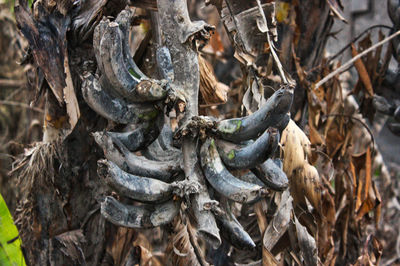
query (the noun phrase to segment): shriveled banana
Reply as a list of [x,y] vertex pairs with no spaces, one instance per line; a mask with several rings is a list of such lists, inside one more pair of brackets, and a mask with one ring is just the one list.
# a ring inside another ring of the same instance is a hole
[[179,161],[167,161],[161,162],[149,160],[142,156],[138,156],[128,150],[121,142],[116,139],[114,139],[102,132],[94,132],[93,136],[98,145],[103,149],[105,157],[116,164],[120,168],[124,171],[134,175],[150,177],[166,182],[171,182],[173,179],[181,170]]
[[271,189],[281,191],[287,188],[289,184],[288,178],[284,172],[282,162],[278,159],[268,159],[268,160],[252,169],[251,170],[256,176],[260,180]]
[[218,212],[214,212],[217,219],[218,225],[221,231],[222,236],[223,236],[236,248],[241,249],[252,249],[256,247],[256,245],[248,233],[244,229],[241,224],[237,221],[236,217],[232,213],[229,204],[226,202],[224,202],[221,207],[222,211]]
[[126,132],[107,132],[108,135],[119,140],[129,151],[133,152],[144,149],[157,139],[160,133],[160,129],[162,128],[164,121],[164,114],[159,114],[154,120],[150,120],[138,125],[136,129]]
[[104,31],[100,44],[100,52],[101,62],[97,62],[102,65],[104,69],[104,73],[115,91],[132,102],[143,102],[160,100],[165,98],[167,94],[165,82],[158,81],[150,79],[137,73],[133,67],[127,64],[126,60],[128,56],[124,55],[125,52],[123,48],[123,35],[118,23],[114,22],[110,22]]
[[143,202],[160,202],[168,200],[172,197],[173,186],[170,184],[156,179],[140,176],[132,175],[121,170],[117,165],[110,161],[106,160],[98,160],[98,171],[99,176],[103,177],[107,184],[114,189],[120,194],[126,197]]
[[116,225],[131,228],[151,228],[167,224],[172,221],[175,216],[179,214],[179,201],[175,201],[171,200],[161,204],[141,205],[126,205],[116,200],[115,198],[108,196],[101,204],[101,214],[110,222]]
[[231,174],[222,163],[215,145],[214,140],[208,138],[202,146],[200,151],[201,163],[205,176],[213,188],[221,194],[226,197],[234,201],[242,203],[248,203],[253,201],[257,199],[260,195],[262,191],[262,187],[257,185],[242,181]]
[[110,94],[100,85],[99,80],[90,73],[84,73],[84,80],[82,86],[82,91],[83,97],[88,105],[97,113],[102,116],[115,122],[123,124],[134,123],[138,123],[151,120],[158,116],[161,112],[157,106],[152,104],[138,104],[128,103],[121,98],[115,97]]
[[268,127],[277,127],[280,131],[284,129],[289,121],[287,118],[287,114],[291,106],[293,95],[291,90],[282,88],[276,91],[259,110],[248,116],[240,118],[234,118],[217,122],[217,134],[219,134],[222,139],[237,143],[247,140],[256,138],[265,131]]
[[269,128],[255,141],[248,145],[242,146],[225,141],[221,140],[216,140],[215,143],[220,156],[225,165],[233,169],[248,169],[252,168],[266,160],[274,154],[279,144],[279,140],[280,136],[278,130],[274,128]]

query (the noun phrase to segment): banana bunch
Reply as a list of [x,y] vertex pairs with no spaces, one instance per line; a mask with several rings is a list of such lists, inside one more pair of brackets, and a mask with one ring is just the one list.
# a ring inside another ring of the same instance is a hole
[[[181,149],[173,145],[173,133],[170,127],[165,125],[164,114],[165,100],[170,92],[173,76],[171,59],[165,51],[157,55],[160,72],[165,80],[156,80],[146,77],[140,70],[132,59],[129,48],[129,27],[133,16],[132,12],[128,9],[121,11],[114,21],[102,20],[94,30],[93,43],[97,64],[97,73],[85,73],[82,89],[83,96],[88,105],[100,115],[119,124],[127,125],[124,132],[94,132],[93,136],[97,144],[103,149],[105,158],[98,161],[98,174],[106,184],[120,195],[140,203],[132,205],[127,205],[108,195],[101,204],[101,213],[109,221],[119,226],[134,228],[148,228],[160,226],[171,222],[181,209],[181,199],[191,200],[186,194],[202,193],[183,175],[183,163],[185,159]],[[231,202],[246,203],[255,202],[271,189],[280,191],[287,188],[288,180],[282,169],[282,161],[273,158],[277,151],[280,139],[280,134],[290,120],[288,113],[292,102],[293,94],[291,90],[283,88],[275,92],[258,111],[246,117],[224,120],[215,122],[212,129],[207,131],[206,137],[200,140],[201,146],[198,151],[202,172],[209,184],[208,189],[218,193],[213,193],[216,204],[210,207],[218,223],[220,231],[236,248],[255,248],[254,242],[236,219],[231,210]],[[239,178],[233,175],[230,170],[250,169],[247,174]]]

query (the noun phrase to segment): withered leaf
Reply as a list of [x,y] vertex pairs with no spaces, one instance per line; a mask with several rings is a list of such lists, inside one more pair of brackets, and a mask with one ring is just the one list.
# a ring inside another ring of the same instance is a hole
[[274,217],[269,224],[265,231],[263,238],[263,249],[267,249],[269,251],[273,250],[272,249],[288,228],[293,208],[292,203],[293,199],[290,195],[290,193],[287,189],[282,195],[282,199],[277,211]]
[[[359,75],[360,79],[362,82],[367,92],[370,96],[373,96],[374,95],[374,91],[372,85],[371,80],[368,73],[366,68],[362,60],[360,59],[359,59],[354,62],[354,64],[355,66]],[[354,57],[358,55],[358,53],[353,43],[352,45],[352,56]]]
[[316,246],[316,242],[314,238],[309,234],[306,228],[302,225],[300,223],[297,218],[298,217],[294,217],[295,222],[295,226],[299,243],[299,245],[301,252],[305,265],[317,265],[318,263],[318,250]]

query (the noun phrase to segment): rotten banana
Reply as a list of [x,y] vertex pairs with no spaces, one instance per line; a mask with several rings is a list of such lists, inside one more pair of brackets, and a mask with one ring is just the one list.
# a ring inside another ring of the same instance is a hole
[[217,220],[218,227],[220,228],[222,236],[223,236],[236,248],[241,250],[246,249],[252,249],[256,247],[256,245],[248,233],[244,229],[237,219],[232,213],[228,202],[224,202],[226,203],[221,203],[222,211],[214,212]]
[[150,120],[145,122],[141,124],[135,129],[131,131],[125,132],[107,132],[108,135],[119,140],[129,151],[133,152],[144,149],[157,139],[160,133],[160,129],[164,122],[164,115],[160,114],[155,120]]
[[179,201],[177,202],[171,200],[164,203],[148,205],[147,204],[139,205],[127,205],[120,202],[108,195],[101,204],[101,213],[105,218],[108,221],[116,225],[131,228],[151,228],[156,227],[170,223],[179,212]]
[[138,104],[128,103],[124,100],[113,96],[103,89],[98,79],[94,77],[91,73],[88,72],[83,75],[84,78],[82,86],[82,91],[83,97],[88,105],[97,113],[102,116],[115,122],[123,124],[134,123],[138,123],[145,121],[152,120],[161,112],[157,106],[152,104]]
[[180,161],[182,156],[182,151],[172,146],[172,132],[170,128],[165,124],[158,138],[142,151],[142,154],[147,158],[158,161],[175,160]]
[[174,187],[170,184],[159,180],[141,176],[132,175],[121,170],[117,165],[110,161],[106,160],[99,160],[97,172],[111,188],[115,189],[118,193],[126,197],[143,202],[160,202],[168,200],[172,197],[172,192]]
[[247,169],[252,168],[266,160],[274,154],[279,144],[279,140],[280,136],[278,130],[274,128],[270,128],[264,132],[257,140],[250,144],[245,146],[240,146],[226,141],[220,140],[216,140],[215,143],[220,156],[225,165],[233,169]]
[[263,190],[261,186],[242,181],[231,174],[223,164],[216,147],[213,139],[208,138],[202,146],[200,152],[201,164],[206,178],[214,189],[224,196],[234,201],[241,203],[248,203],[258,199]]
[[105,75],[115,91],[122,96],[133,102],[144,102],[161,100],[165,98],[167,94],[165,82],[153,80],[140,76],[140,74],[135,71],[133,66],[127,66],[125,61],[127,57],[124,55],[123,44],[123,36],[118,23],[114,22],[110,22],[104,31],[104,33],[100,43],[100,50],[101,62],[103,66]]
[[116,164],[120,168],[124,171],[134,175],[150,177],[166,182],[171,182],[176,175],[181,171],[180,162],[178,161],[166,161],[160,162],[146,159],[142,156],[139,156],[132,153],[117,139],[113,139],[103,132],[94,132],[93,136],[98,145],[103,149],[105,157]]
[[278,159],[268,159],[268,160],[252,169],[251,170],[256,176],[259,179],[268,187],[275,190],[281,191],[285,190],[288,186],[288,179],[282,168],[283,168],[282,162]]
[[288,89],[283,88],[276,91],[259,110],[248,116],[241,118],[234,118],[217,122],[216,132],[222,139],[237,143],[247,140],[256,138],[265,131],[268,127],[277,127],[281,132],[286,126],[288,122],[287,118],[285,123],[281,122],[285,119],[292,103],[293,95],[292,91]]

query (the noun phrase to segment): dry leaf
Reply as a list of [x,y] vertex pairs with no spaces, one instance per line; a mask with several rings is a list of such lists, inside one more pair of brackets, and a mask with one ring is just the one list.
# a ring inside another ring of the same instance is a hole
[[[168,246],[166,252],[169,265],[179,266],[198,265],[209,265],[204,259],[204,255],[202,254],[196,255],[195,248],[192,244],[197,245],[197,240],[195,231],[190,224],[186,224],[182,222],[181,217],[176,217],[174,221],[174,233],[171,237],[173,238],[169,241]],[[196,246],[197,252],[202,252],[200,248]]]
[[85,241],[85,238],[81,229],[77,230],[69,231],[56,236],[56,237],[53,238],[61,245],[60,249],[64,255],[70,258],[74,261],[79,264],[83,264],[85,261],[85,256],[82,249],[82,243],[86,242]]
[[314,238],[308,233],[307,228],[300,224],[300,223],[296,217],[294,217],[296,231],[300,249],[301,250],[301,254],[304,262],[304,265],[317,265],[318,263],[318,250],[316,246],[316,242]]
[[216,105],[226,103],[227,99],[227,94],[229,90],[228,86],[218,81],[216,78],[212,67],[203,57],[199,55],[198,60],[199,58],[200,78],[200,92],[203,100],[206,105]]
[[272,249],[288,228],[291,217],[291,215],[293,208],[292,203],[293,199],[290,195],[290,192],[287,190],[283,192],[281,202],[276,213],[266,229],[263,238],[263,249],[268,249],[266,250],[271,251]]
[[[359,59],[354,62],[354,64],[355,66],[359,75],[359,77],[363,84],[369,95],[373,97],[374,93],[371,81],[366,68],[362,60],[360,59]],[[358,53],[353,43],[352,46],[352,56],[354,57],[358,55]]]

